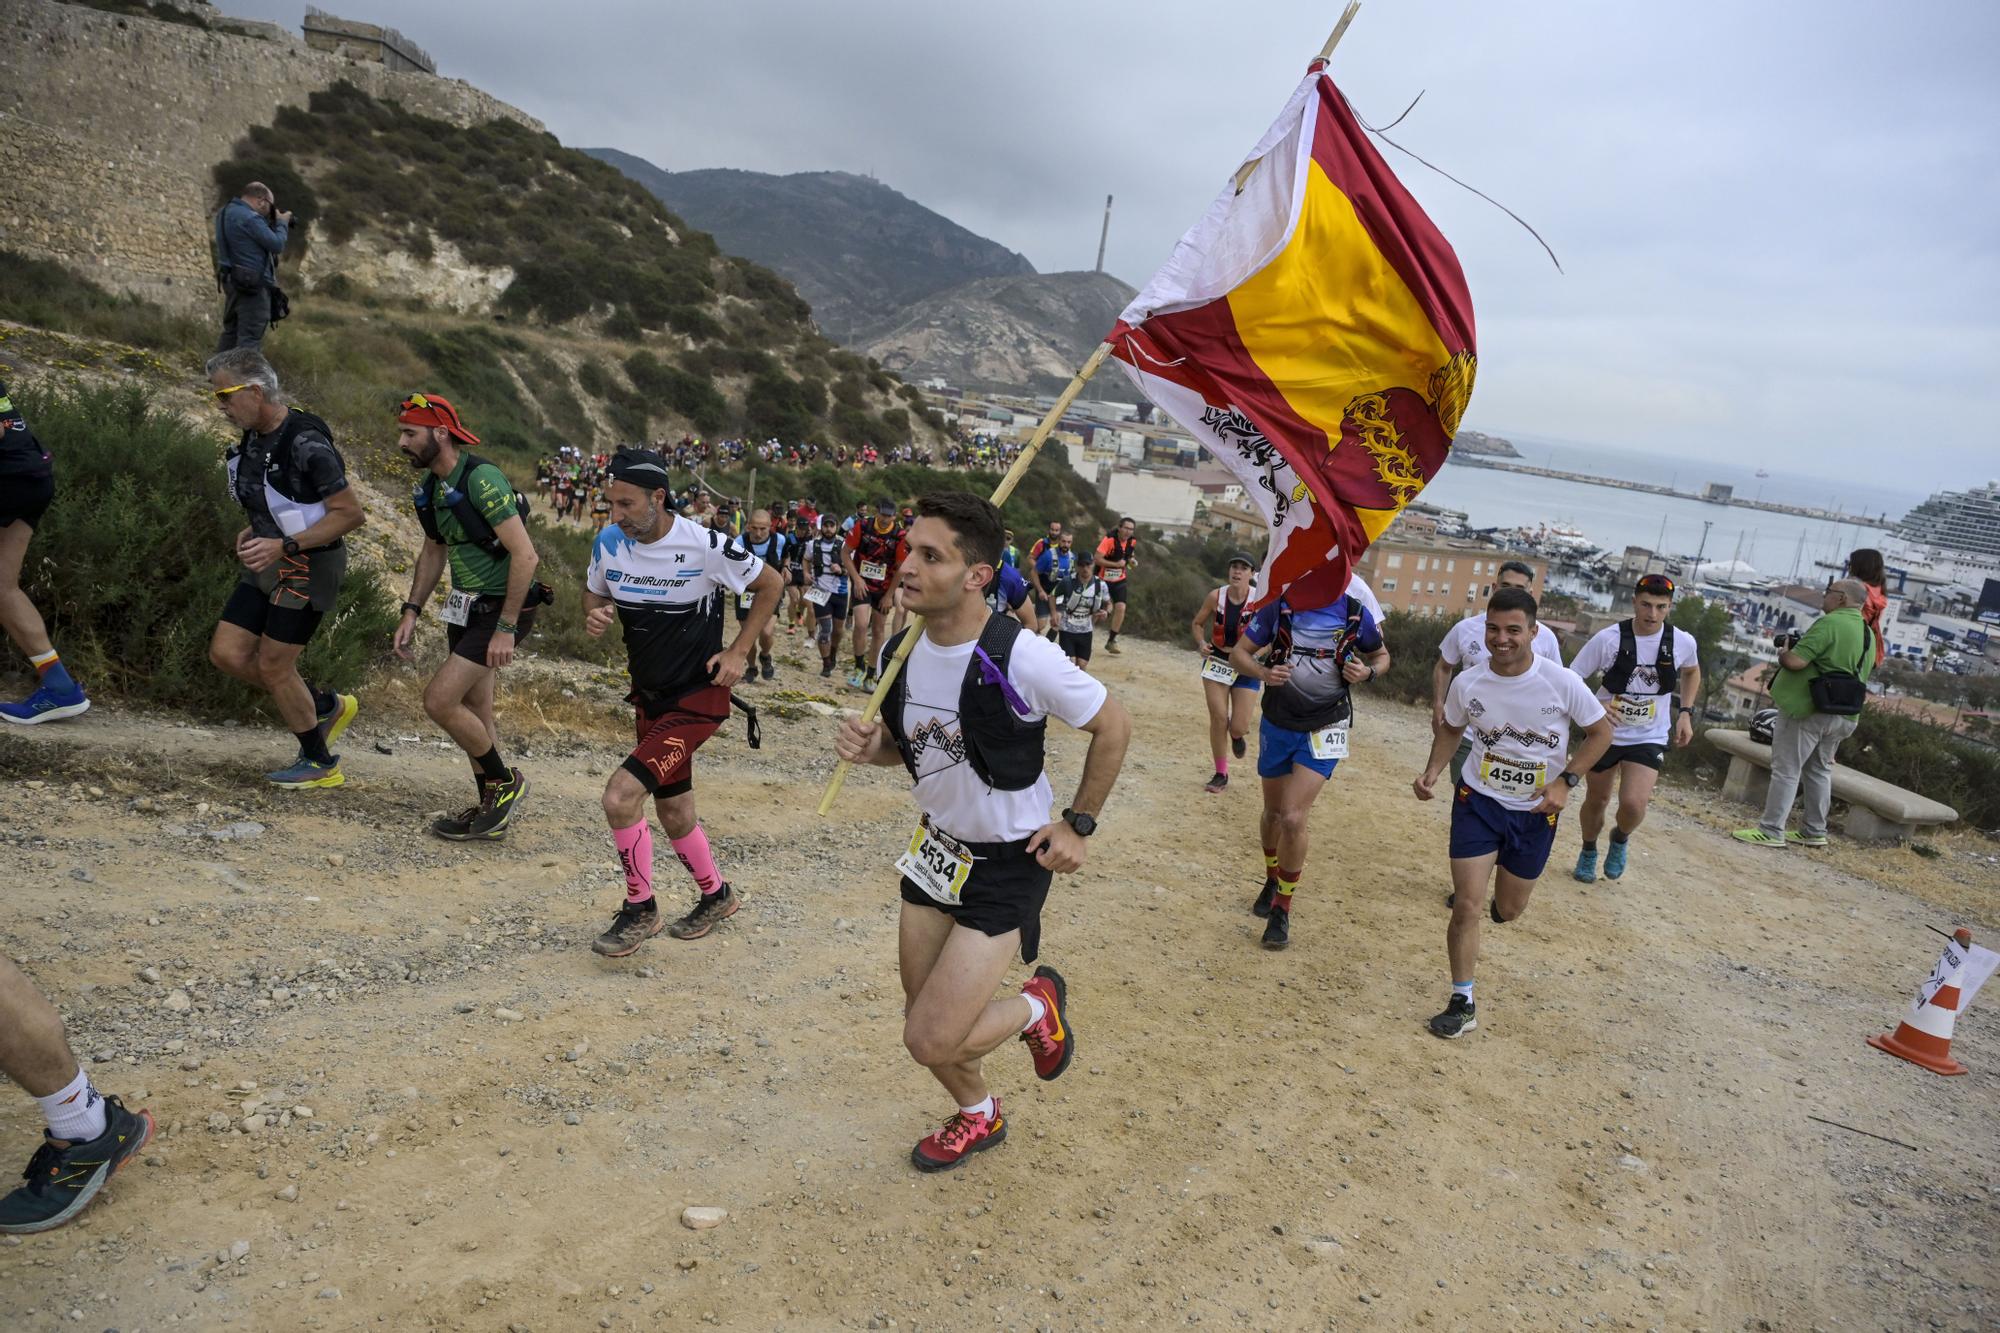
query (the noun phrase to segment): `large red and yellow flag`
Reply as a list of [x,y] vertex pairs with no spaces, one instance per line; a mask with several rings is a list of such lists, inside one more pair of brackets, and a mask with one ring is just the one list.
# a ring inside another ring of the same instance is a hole
[[1345,592],[1356,558],[1442,467],[1470,394],[1475,366],[1473,313],[1464,278],[1451,247],[1385,164],[1318,61],[1261,142],[1121,317],[1106,341],[1135,384],[1235,474],[1271,524],[1272,534],[1256,606],[1283,594],[1296,609],[1325,605]]

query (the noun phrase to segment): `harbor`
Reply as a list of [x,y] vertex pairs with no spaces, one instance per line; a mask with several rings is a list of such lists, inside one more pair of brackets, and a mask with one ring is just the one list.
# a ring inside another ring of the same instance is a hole
[[1639,492],[1713,505],[1721,505],[1857,526],[1876,527],[1886,524],[1886,516],[1849,514],[1824,508],[1789,504],[1733,495],[1727,487],[1713,487],[1706,493],[1685,492],[1664,485],[1613,477],[1541,467],[1486,455],[1454,453],[1452,461],[1454,467],[1486,468],[1551,479]]

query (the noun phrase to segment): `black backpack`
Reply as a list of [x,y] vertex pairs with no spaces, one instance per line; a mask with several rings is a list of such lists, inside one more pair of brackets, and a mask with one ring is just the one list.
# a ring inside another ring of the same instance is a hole
[[[1632,620],[1628,618],[1619,623],[1620,641],[1614,661],[1603,673],[1602,682],[1607,693],[1614,695],[1625,694],[1638,664],[1635,633]],[[1664,695],[1676,691],[1677,671],[1674,653],[1674,626],[1663,623],[1656,659],[1656,694]]]
[[[466,535],[468,543],[478,546],[494,559],[504,558],[509,554],[490,524],[464,491],[452,487],[445,492],[444,501]],[[427,540],[444,545],[437,521],[435,506],[440,479],[431,472],[415,489],[412,500]],[[517,488],[513,488],[513,500],[524,525],[530,509],[529,499]],[[462,456],[465,466],[461,476],[468,479],[476,468],[488,464],[482,458],[468,453]]]
[[[1024,628],[1009,616],[991,615],[983,628],[961,684],[958,710],[967,761],[979,778],[994,790],[1015,791],[1032,787],[1044,770],[1046,718],[1028,722],[1010,704],[1011,684],[1003,689],[1011,647]],[[914,749],[903,729],[908,675],[907,670],[896,673],[879,714],[914,781],[917,776]],[[909,629],[892,636],[884,650],[884,660],[892,660]],[[988,673],[987,662],[999,673],[997,681]]]

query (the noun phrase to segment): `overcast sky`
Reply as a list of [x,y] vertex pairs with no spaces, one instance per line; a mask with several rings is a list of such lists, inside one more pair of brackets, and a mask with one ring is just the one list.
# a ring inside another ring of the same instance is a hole
[[[1506,216],[1391,149],[1387,159],[1458,249],[1474,296],[1481,367],[1466,426],[1738,461],[1830,477],[1891,476],[1899,493],[2000,477],[2000,4],[1692,3],[1670,6],[1555,0],[1504,6],[1470,0],[1368,0],[1334,59],[1335,77],[1365,119],[1383,125],[1421,91],[1424,100],[1391,137],[1514,208],[1556,248],[1566,275]],[[571,0],[326,0],[342,16],[394,24],[433,55],[439,66],[540,117],[565,144],[617,146],[667,168],[863,171],[1051,271],[1092,265],[1104,194],[1116,195],[1107,269],[1140,286],[1279,110],[1341,6],[1265,0],[1254,5],[1017,3]],[[299,0],[220,0],[224,12],[298,24]]]

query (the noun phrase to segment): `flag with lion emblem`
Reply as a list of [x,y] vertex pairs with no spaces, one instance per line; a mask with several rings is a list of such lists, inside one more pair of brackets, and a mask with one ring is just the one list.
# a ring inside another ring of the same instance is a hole
[[1356,559],[1443,466],[1470,394],[1476,365],[1472,306],[1462,271],[1449,244],[1384,163],[1320,62],[1315,63],[1274,124],[1167,261],[1128,306],[1105,341],[1138,388],[1186,429],[1237,477],[1272,529],[1255,607],[1283,594],[1296,609],[1326,605],[1345,592]]

